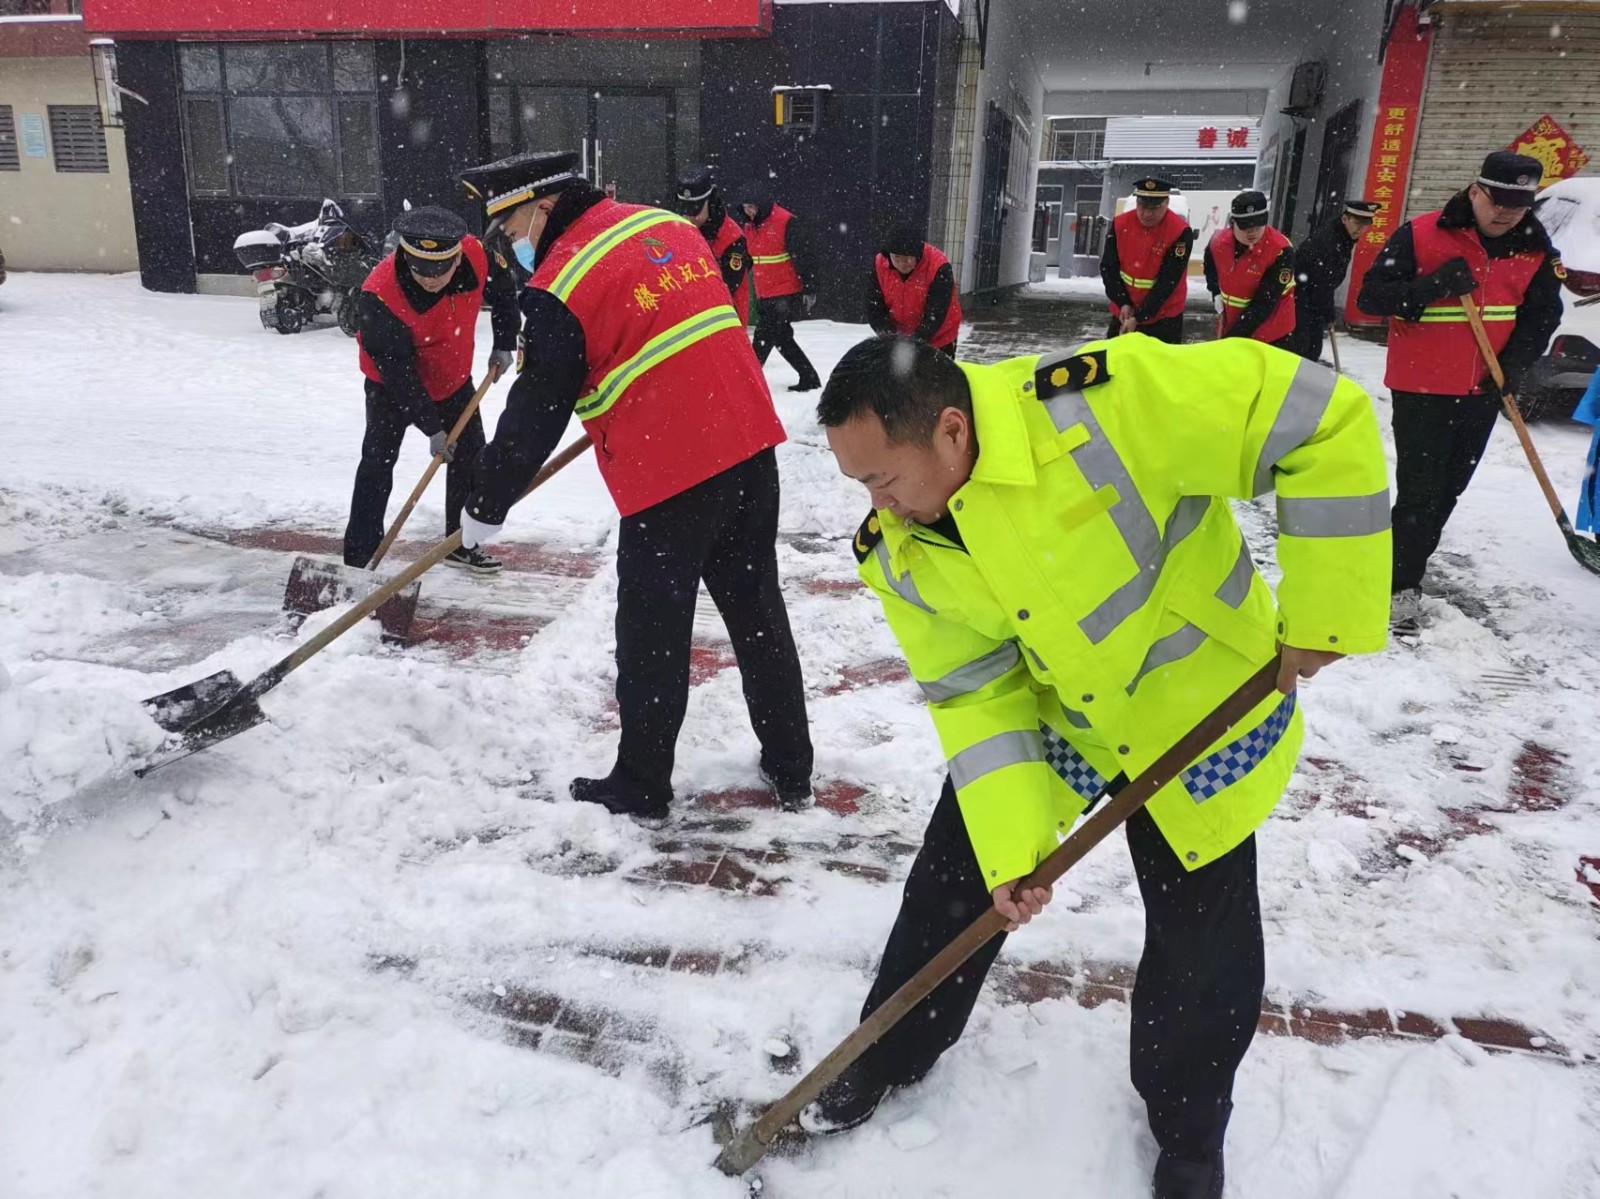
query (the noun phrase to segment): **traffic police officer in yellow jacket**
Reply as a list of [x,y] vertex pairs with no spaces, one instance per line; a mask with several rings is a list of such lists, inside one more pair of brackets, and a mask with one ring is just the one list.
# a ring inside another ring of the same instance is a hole
[[[926,697],[949,769],[863,1015],[871,1012],[991,902],[1016,925],[1039,913],[1050,892],[1012,889],[1100,798],[1146,768],[1284,646],[1279,689],[1128,822],[1127,835],[1146,909],[1146,945],[1133,995],[1132,1074],[1160,1148],[1157,1197],[1221,1196],[1222,1149],[1234,1074],[1257,1027],[1264,971],[1253,831],[1269,816],[1293,771],[1303,732],[1294,684],[1342,655],[1381,650],[1387,633],[1390,545],[1386,464],[1369,396],[1326,368],[1248,338],[1178,347],[1133,334],[1068,355],[962,365],[913,340],[883,337],[854,346],[831,375],[817,412],[843,472],[868,486],[874,508],[855,536],[855,554]],[[814,1131],[832,1131],[864,1121],[889,1089],[917,1081],[959,1036],[1002,939],[995,939],[831,1086],[804,1116]],[[1276,601],[1257,571],[1227,502],[1277,491],[1281,580]]]

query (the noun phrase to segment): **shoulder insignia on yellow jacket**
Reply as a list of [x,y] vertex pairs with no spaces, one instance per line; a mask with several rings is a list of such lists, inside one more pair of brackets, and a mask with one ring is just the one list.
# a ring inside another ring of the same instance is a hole
[[1107,363],[1107,351],[1097,350],[1046,361],[1041,361],[1036,372],[1037,398],[1046,400],[1064,391],[1079,390],[1106,382],[1111,376]]
[[875,510],[872,510],[859,528],[853,541],[853,549],[858,562],[863,562],[881,540],[883,536],[881,525]]

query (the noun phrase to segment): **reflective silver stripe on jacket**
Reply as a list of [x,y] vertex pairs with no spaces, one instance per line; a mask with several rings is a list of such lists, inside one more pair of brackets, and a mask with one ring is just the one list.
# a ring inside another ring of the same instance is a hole
[[876,544],[875,551],[884,577],[889,586],[902,598],[932,615],[936,611],[921,598],[909,571],[897,578],[891,568],[889,555],[885,542],[881,540]]
[[1279,534],[1307,537],[1333,537],[1358,536],[1382,532],[1390,528],[1390,498],[1388,489],[1370,495],[1357,497],[1317,498],[1287,498],[1280,496],[1277,501]]
[[954,787],[959,790],[994,771],[1020,763],[1044,761],[1043,739],[1037,730],[1027,731],[1011,731],[993,735],[962,751],[949,761],[949,771]]
[[1248,545],[1242,538],[1239,553],[1229,573],[1215,593],[1217,598],[1235,609],[1239,609],[1248,596],[1254,573],[1254,566],[1249,551]]
[[1059,433],[1082,423],[1089,434],[1088,440],[1070,451],[1083,475],[1096,491],[1108,486],[1115,487],[1119,499],[1105,511],[1117,529],[1136,565],[1136,573],[1079,624],[1091,643],[1100,644],[1122,621],[1142,607],[1153,592],[1165,551],[1153,517],[1142,500],[1132,478],[1080,392],[1067,391],[1046,401],[1046,406]]
[[1262,448],[1253,476],[1253,496],[1259,496],[1273,490],[1272,471],[1276,464],[1315,433],[1323,418],[1339,378],[1331,369],[1302,359]]
[[1021,662],[1021,654],[1016,643],[1008,641],[990,652],[955,669],[933,682],[917,681],[929,703],[943,702],[975,691],[1003,677]]
[[[1152,644],[1132,682],[1126,688],[1128,694],[1132,695],[1144,677],[1155,670],[1185,658],[1197,650],[1206,641],[1206,635],[1193,623],[1186,623],[1178,629],[1158,639]],[[1240,551],[1228,574],[1215,592],[1217,598],[1235,609],[1240,608],[1248,597],[1254,576],[1254,566],[1247,544],[1241,542]]]

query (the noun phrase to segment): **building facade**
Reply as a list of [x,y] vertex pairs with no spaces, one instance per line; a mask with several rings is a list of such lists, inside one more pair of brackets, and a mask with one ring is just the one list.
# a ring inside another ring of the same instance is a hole
[[76,4],[65,0],[0,0],[0,219],[0,246],[9,270],[122,271],[137,269],[138,262],[124,134],[116,115],[117,97],[107,91],[107,58],[93,49]]
[[819,316],[860,317],[864,274],[879,240],[900,220],[930,221],[936,171],[947,171],[961,24],[943,0],[773,6],[770,0],[668,0],[517,4],[493,0],[440,33],[438,8],[415,0],[313,6],[283,0],[162,8],[135,0],[85,0],[92,30],[115,39],[121,83],[145,102],[127,107],[128,148],[141,269],[146,286],[165,291],[227,289],[242,271],[231,250],[236,235],[271,221],[290,224],[311,219],[323,198],[337,199],[356,222],[381,235],[405,204],[439,203],[479,218],[454,181],[462,167],[521,150],[571,149],[580,152],[590,178],[629,203],[666,203],[678,169],[698,160],[717,164],[732,198],[754,181],[811,224],[819,252]]

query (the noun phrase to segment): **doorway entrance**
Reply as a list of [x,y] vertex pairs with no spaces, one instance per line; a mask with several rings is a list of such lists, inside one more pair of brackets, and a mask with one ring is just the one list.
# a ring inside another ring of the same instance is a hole
[[1316,196],[1312,207],[1311,226],[1315,228],[1342,211],[1348,195],[1350,173],[1359,135],[1361,100],[1355,100],[1338,110],[1326,125],[1319,163]]
[[490,86],[489,91],[490,142],[496,158],[519,152],[578,150],[584,176],[601,189],[615,186],[615,197],[624,203],[669,204],[673,194],[676,166],[673,137],[663,135],[676,127],[675,95],[671,89],[629,88],[584,88],[523,85]]

